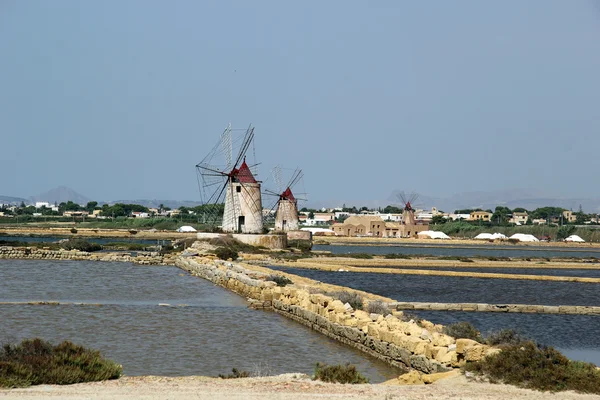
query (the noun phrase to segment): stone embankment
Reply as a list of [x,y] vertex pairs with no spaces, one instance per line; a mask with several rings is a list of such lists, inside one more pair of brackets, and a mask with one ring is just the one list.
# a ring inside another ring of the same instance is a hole
[[246,297],[289,318],[304,324],[328,336],[378,358],[392,365],[403,368],[412,368],[427,374],[447,371],[462,365],[467,361],[479,360],[489,353],[497,350],[468,339],[456,339],[441,333],[442,326],[426,321],[419,322],[402,320],[402,313],[397,312],[386,316],[353,309],[348,303],[344,303],[324,293],[314,293],[321,290],[318,282],[312,281],[313,285],[289,285],[281,288],[268,279],[269,273],[278,274],[267,269],[263,272],[253,269],[248,265],[217,260],[209,257],[178,257],[175,265],[195,275],[201,277]]
[[158,253],[150,252],[139,252],[135,255],[128,253],[100,253],[96,252],[92,253],[75,250],[63,250],[65,249],[54,250],[31,247],[18,247],[4,246],[0,248],[0,259],[16,259],[39,260],[47,259],[48,260],[72,260],[103,261],[112,262],[116,261],[123,262],[130,262],[142,265],[174,265],[175,255],[162,255]]
[[438,303],[416,302],[394,302],[387,305],[398,310],[417,310],[440,311],[454,311],[477,312],[499,312],[522,313],[557,314],[596,315],[600,315],[600,306],[558,306],[538,305],[516,304],[497,304],[475,303]]

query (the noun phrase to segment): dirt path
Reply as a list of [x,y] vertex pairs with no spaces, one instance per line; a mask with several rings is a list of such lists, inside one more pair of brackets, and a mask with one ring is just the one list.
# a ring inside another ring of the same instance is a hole
[[150,400],[167,399],[177,400],[190,399],[235,399],[271,399],[275,400],[300,399],[416,399],[522,399],[541,400],[546,398],[581,400],[600,399],[600,396],[578,394],[571,392],[564,392],[555,395],[516,388],[511,386],[469,382],[462,376],[446,379],[432,385],[408,386],[376,385],[350,385],[330,384],[295,378],[289,375],[274,377],[225,380],[203,377],[126,377],[113,381],[62,386],[43,385],[24,389],[0,390],[0,399],[97,399],[101,400],[144,399]]

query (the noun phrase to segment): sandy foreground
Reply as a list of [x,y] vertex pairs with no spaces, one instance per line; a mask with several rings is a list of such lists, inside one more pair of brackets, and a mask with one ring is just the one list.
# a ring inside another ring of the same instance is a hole
[[575,400],[600,399],[600,396],[579,394],[572,392],[563,392],[556,394],[546,393],[517,388],[512,386],[470,382],[462,375],[439,381],[431,385],[402,386],[381,384],[373,385],[345,385],[316,382],[299,375],[288,374],[274,377],[235,379],[226,380],[204,377],[124,377],[119,380],[95,383],[88,383],[64,386],[42,385],[24,389],[0,390],[0,399],[104,399],[108,400],[135,399],[170,399],[174,400],[193,399],[325,399],[492,399],[571,399]]

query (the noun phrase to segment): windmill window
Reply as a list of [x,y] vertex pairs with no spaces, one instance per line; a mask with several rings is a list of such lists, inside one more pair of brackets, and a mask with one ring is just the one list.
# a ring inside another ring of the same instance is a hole
[[236,192],[240,193],[241,191],[241,186],[237,186],[236,188]]

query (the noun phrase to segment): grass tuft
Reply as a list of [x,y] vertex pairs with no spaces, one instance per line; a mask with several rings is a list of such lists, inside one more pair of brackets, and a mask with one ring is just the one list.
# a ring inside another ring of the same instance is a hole
[[600,394],[600,372],[594,364],[570,360],[552,347],[541,346],[531,341],[518,344],[509,345],[503,348],[501,352],[487,357],[480,361],[466,364],[463,370],[487,377],[491,383],[503,383],[525,388],[551,392],[570,390],[586,393]]
[[239,257],[237,251],[227,247],[219,247],[214,250],[215,254],[218,258],[222,260],[226,260],[230,259],[235,260]]
[[250,373],[246,371],[241,371],[235,368],[232,368],[232,373],[225,375],[223,374],[219,374],[218,377],[224,379],[230,379],[245,378],[250,376]]
[[354,292],[344,291],[336,291],[334,292],[327,293],[329,296],[339,300],[343,303],[348,303],[353,309],[358,310],[362,310],[363,306],[363,301],[362,297],[358,294]]
[[122,367],[115,363],[102,357],[99,352],[76,345],[67,340],[55,346],[39,338],[30,340],[24,340],[19,344],[5,344],[0,351],[0,387],[12,388],[43,384],[57,384],[61,385],[85,382],[100,381],[119,378],[122,373]]
[[324,382],[348,384],[354,384],[369,383],[369,380],[357,371],[355,366],[350,364],[342,365],[335,365],[331,366],[326,364],[316,363],[313,380],[320,380]]
[[293,281],[286,277],[281,275],[272,274],[267,277],[267,280],[275,282],[279,287],[284,287],[289,284],[293,284]]
[[443,327],[442,333],[453,337],[457,339],[461,339],[462,338],[474,340],[482,343],[483,339],[479,330],[478,330],[471,324],[467,322],[460,322],[452,324]]
[[375,300],[377,301],[370,301],[367,306],[367,312],[376,314],[380,314],[384,316],[390,315],[392,313],[391,312],[387,304],[380,300]]

